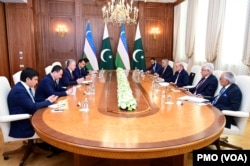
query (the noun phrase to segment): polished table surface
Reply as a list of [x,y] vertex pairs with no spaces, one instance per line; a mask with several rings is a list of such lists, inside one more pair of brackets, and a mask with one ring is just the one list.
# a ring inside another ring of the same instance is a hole
[[[137,100],[138,106],[136,110],[132,112],[121,110],[117,107],[116,88],[116,75],[115,71],[105,71],[103,79],[96,77],[95,82],[96,95],[85,95],[86,89],[90,86],[84,84],[77,87],[76,95],[61,97],[58,102],[67,104],[61,108],[64,112],[53,112],[54,108],[46,108],[38,110],[32,118],[32,123],[38,135],[45,141],[62,149],[81,155],[105,158],[120,159],[140,159],[157,158],[184,154],[193,150],[207,146],[216,140],[222,132],[225,124],[225,119],[222,113],[214,107],[183,101],[182,105],[176,104],[177,98],[186,95],[171,86],[156,88],[158,87],[152,86],[152,76],[139,77],[141,76],[132,77],[132,72],[129,72],[128,76],[133,93]],[[86,98],[89,100],[89,112],[80,111],[78,104]],[[161,99],[161,91],[166,90],[166,99]],[[172,98],[172,103],[165,104],[169,94]]]

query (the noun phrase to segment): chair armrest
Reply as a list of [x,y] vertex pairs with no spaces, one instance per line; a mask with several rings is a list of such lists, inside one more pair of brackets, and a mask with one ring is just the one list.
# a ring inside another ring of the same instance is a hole
[[222,110],[223,114],[229,116],[240,117],[244,118],[245,116],[246,118],[249,117],[249,113],[244,111],[238,111],[226,110]]
[[0,122],[8,122],[21,120],[26,119],[28,119],[32,116],[29,114],[18,114],[14,115],[10,115],[0,116]]

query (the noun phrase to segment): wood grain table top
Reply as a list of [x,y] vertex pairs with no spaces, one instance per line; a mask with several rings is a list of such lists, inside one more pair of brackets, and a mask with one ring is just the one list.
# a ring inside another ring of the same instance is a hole
[[[135,79],[130,71],[128,76],[133,93],[137,100],[138,105],[136,110],[132,112],[121,110],[117,107],[116,86],[116,77],[115,71],[105,71],[104,78],[96,78],[95,83],[96,91],[95,95],[87,95],[84,93],[89,85],[78,85],[76,95],[61,97],[58,102],[66,104],[61,108],[64,112],[53,112],[54,108],[46,108],[38,110],[32,118],[32,123],[38,135],[45,141],[62,149],[78,154],[97,157],[110,158],[132,159],[155,158],[170,156],[187,153],[195,149],[201,148],[210,144],[218,138],[222,132],[225,124],[225,119],[223,114],[217,109],[213,107],[184,101],[182,105],[176,104],[177,98],[186,95],[171,86],[155,88],[152,88],[152,76],[139,77]],[[80,111],[80,107],[76,105],[86,98],[89,100],[89,112]],[[161,99],[161,91],[166,90],[166,96],[171,95],[172,99],[172,104],[166,104],[166,100]]]

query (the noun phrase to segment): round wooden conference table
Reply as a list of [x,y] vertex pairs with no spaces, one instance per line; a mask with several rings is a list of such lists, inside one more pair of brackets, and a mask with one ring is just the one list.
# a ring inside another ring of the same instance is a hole
[[[38,110],[32,118],[32,123],[37,134],[45,141],[54,146],[73,153],[74,155],[74,165],[143,165],[147,166],[152,165],[186,165],[187,153],[206,146],[218,139],[224,128],[225,122],[224,115],[217,109],[213,107],[185,101],[181,104],[176,103],[178,97],[185,96],[185,93],[178,91],[174,86],[162,86],[158,87],[152,84],[152,77],[148,76],[142,77],[139,75],[134,76],[130,71],[128,77],[133,94],[136,98],[138,106],[134,111],[130,112],[118,109],[117,102],[116,71],[105,71],[103,78],[95,77],[95,95],[89,95],[85,93],[89,85],[87,84],[78,85],[75,95],[61,97],[58,102],[61,106],[62,111],[54,112],[55,108],[46,108]],[[89,102],[89,112],[82,111],[78,103],[83,101],[86,97]],[[166,90],[166,98],[161,99],[161,91]],[[172,100],[165,102],[171,96]]]

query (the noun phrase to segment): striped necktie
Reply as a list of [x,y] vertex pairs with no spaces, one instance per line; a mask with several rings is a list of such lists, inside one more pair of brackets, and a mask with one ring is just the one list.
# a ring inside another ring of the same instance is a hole
[[216,97],[212,102],[213,105],[215,105],[222,94],[225,92],[226,88],[224,87],[222,87],[219,93]]

